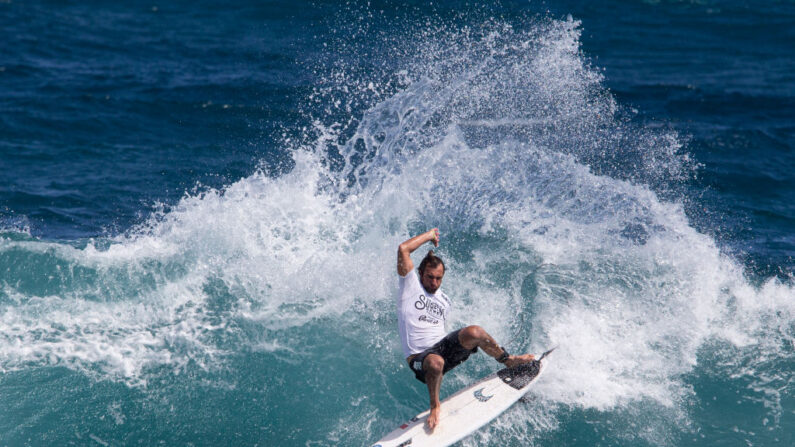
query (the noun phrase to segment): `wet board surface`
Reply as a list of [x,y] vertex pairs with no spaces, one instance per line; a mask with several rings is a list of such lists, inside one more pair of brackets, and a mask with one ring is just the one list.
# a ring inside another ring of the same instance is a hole
[[529,391],[531,385],[540,375],[543,369],[542,361],[536,361],[511,369],[506,368],[496,372],[465,388],[442,401],[439,426],[431,433],[424,424],[430,412],[428,409],[403,424],[380,440],[373,444],[373,447],[448,446],[464,438],[494,419],[510,407]]

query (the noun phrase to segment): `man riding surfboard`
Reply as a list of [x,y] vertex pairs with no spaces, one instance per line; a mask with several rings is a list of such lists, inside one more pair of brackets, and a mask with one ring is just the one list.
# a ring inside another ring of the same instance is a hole
[[416,272],[410,254],[428,241],[439,247],[439,230],[435,228],[401,243],[398,249],[397,270],[399,277],[399,289],[397,301],[399,330],[404,355],[416,378],[427,385],[430,399],[430,413],[427,420],[428,429],[433,430],[439,423],[439,413],[440,409],[439,392],[443,375],[464,361],[479,348],[509,368],[530,362],[535,358],[531,354],[509,355],[482,327],[471,325],[446,334],[445,326],[451,307],[450,299],[439,289],[446,270],[443,261],[430,250]]

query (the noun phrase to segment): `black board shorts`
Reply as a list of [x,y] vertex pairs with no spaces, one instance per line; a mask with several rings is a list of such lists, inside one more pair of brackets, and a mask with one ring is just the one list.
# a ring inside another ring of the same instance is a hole
[[448,334],[441,340],[429,348],[415,355],[409,364],[410,369],[415,373],[415,377],[421,382],[426,383],[425,378],[425,372],[422,367],[425,358],[430,354],[436,354],[440,356],[444,359],[443,375],[463,362],[473,353],[477,352],[478,348],[466,349],[460,342],[458,337],[460,329]]

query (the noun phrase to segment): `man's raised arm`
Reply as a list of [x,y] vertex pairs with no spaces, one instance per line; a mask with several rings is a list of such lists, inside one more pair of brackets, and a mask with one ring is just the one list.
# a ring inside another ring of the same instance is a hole
[[398,274],[402,277],[409,273],[414,268],[410,255],[414,251],[426,242],[433,242],[438,248],[439,242],[439,231],[436,227],[426,232],[416,236],[400,244],[398,249],[397,270]]

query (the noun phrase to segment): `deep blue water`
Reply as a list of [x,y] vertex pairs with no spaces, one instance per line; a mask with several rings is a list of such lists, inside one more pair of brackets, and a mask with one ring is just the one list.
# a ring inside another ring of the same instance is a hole
[[[394,248],[407,237],[432,226],[442,229],[441,253],[450,268],[444,286],[455,302],[454,325],[481,324],[515,351],[561,346],[530,396],[462,445],[792,445],[795,440],[795,399],[791,372],[795,366],[795,50],[795,6],[792,2],[642,1],[576,2],[368,2],[58,2],[0,1],[0,330],[0,445],[368,445],[425,407],[428,396],[401,361],[394,309]],[[445,395],[494,369],[494,363],[480,355],[448,376],[442,390]]]

